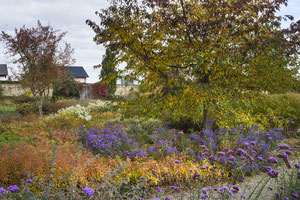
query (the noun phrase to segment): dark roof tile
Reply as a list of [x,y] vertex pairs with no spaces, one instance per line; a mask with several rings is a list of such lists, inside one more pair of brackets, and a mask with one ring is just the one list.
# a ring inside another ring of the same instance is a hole
[[67,67],[69,71],[70,73],[71,71],[72,76],[75,78],[85,78],[89,77],[88,75],[82,66],[70,66],[68,67]]
[[8,74],[7,65],[5,64],[0,64],[0,76],[7,76]]

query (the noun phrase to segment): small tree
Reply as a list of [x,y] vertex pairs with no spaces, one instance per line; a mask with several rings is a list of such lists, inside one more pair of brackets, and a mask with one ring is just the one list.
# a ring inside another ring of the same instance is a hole
[[39,20],[36,28],[26,28],[25,25],[19,29],[15,29],[15,35],[14,37],[2,31],[0,36],[0,40],[5,43],[7,49],[6,53],[13,58],[13,63],[17,63],[20,64],[19,69],[19,74],[16,74],[16,78],[20,81],[21,86],[24,88],[30,88],[32,94],[36,101],[37,106],[39,110],[40,118],[42,115],[43,97],[48,90],[59,76],[62,66],[70,65],[74,61],[71,57],[73,50],[69,44],[65,42],[65,48],[60,48],[59,46],[66,32],[61,33],[57,30],[53,30],[52,26],[42,26]]
[[103,60],[101,64],[94,66],[95,69],[100,68],[101,68],[101,72],[100,73],[99,78],[102,83],[107,85],[107,91],[109,95],[114,94],[116,90],[117,74],[116,66],[117,64],[116,57],[117,53],[108,48],[107,47],[105,55],[103,56]]

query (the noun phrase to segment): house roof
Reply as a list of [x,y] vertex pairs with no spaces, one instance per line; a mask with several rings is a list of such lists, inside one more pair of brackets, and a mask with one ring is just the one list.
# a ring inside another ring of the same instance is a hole
[[0,64],[0,76],[7,76],[8,74],[7,65],[5,64]]
[[88,75],[82,66],[71,66],[67,67],[69,71],[74,78],[85,78],[89,77]]

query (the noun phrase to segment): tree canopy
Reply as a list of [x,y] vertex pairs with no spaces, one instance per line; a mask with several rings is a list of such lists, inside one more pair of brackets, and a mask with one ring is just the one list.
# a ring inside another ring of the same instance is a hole
[[[281,25],[282,20],[293,20],[292,16],[277,16],[276,13],[282,5],[287,5],[287,0],[266,1],[262,0],[217,0],[112,0],[109,8],[96,12],[100,19],[100,24],[87,19],[87,24],[95,31],[96,35],[94,39],[98,44],[102,44],[118,52],[118,61],[128,63],[124,71],[132,77],[142,77],[147,89],[154,94],[150,102],[157,104],[155,108],[149,104],[149,109],[145,109],[146,104],[143,104],[145,112],[149,112],[155,115],[162,114],[161,111],[168,110],[176,117],[184,115],[194,115],[196,120],[201,119],[196,113],[203,113],[204,128],[207,125],[208,108],[213,106],[217,109],[221,109],[221,102],[225,99],[240,98],[244,96],[263,91],[272,92],[286,91],[293,82],[293,77],[297,75],[299,68],[299,39],[300,21],[292,22],[289,28],[283,29]],[[144,95],[141,99],[148,99]]]
[[71,57],[73,50],[69,44],[65,42],[63,48],[59,47],[62,40],[66,33],[58,33],[59,31],[55,30],[50,26],[44,26],[38,21],[36,28],[26,28],[25,25],[19,29],[15,29],[15,36],[12,36],[2,31],[0,36],[0,40],[6,44],[7,49],[6,54],[13,58],[13,62],[19,64],[19,72],[16,77],[24,88],[30,88],[39,108],[40,115],[42,115],[43,96],[48,89],[60,75],[62,75],[61,71],[64,66],[71,64],[74,61]]

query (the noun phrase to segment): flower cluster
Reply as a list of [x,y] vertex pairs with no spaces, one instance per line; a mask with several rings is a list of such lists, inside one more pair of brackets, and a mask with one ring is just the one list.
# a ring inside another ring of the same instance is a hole
[[94,190],[88,187],[83,188],[82,190],[85,194],[89,196],[93,196],[94,194]]
[[59,117],[63,117],[68,118],[73,117],[81,119],[86,121],[90,121],[92,118],[92,116],[90,114],[89,109],[83,106],[77,105],[76,106],[72,106],[67,108],[60,109],[56,114],[53,114],[47,117],[47,119],[55,119]]
[[15,192],[20,191],[19,187],[17,185],[14,185],[10,186],[6,189],[12,192]]
[[[88,130],[84,133],[83,138],[83,142],[84,146],[94,153],[102,155],[113,156],[128,157],[132,159],[137,158],[142,158],[150,156],[156,154],[160,153],[165,155],[180,154],[177,150],[176,146],[173,145],[173,141],[165,140],[162,138],[155,137],[155,135],[152,135],[154,145],[146,146],[141,143],[137,141],[136,137],[133,135],[130,136],[124,129],[125,128],[121,125],[114,127],[110,123],[109,127],[101,130],[93,129]],[[85,128],[81,127],[79,128],[82,130]]]

